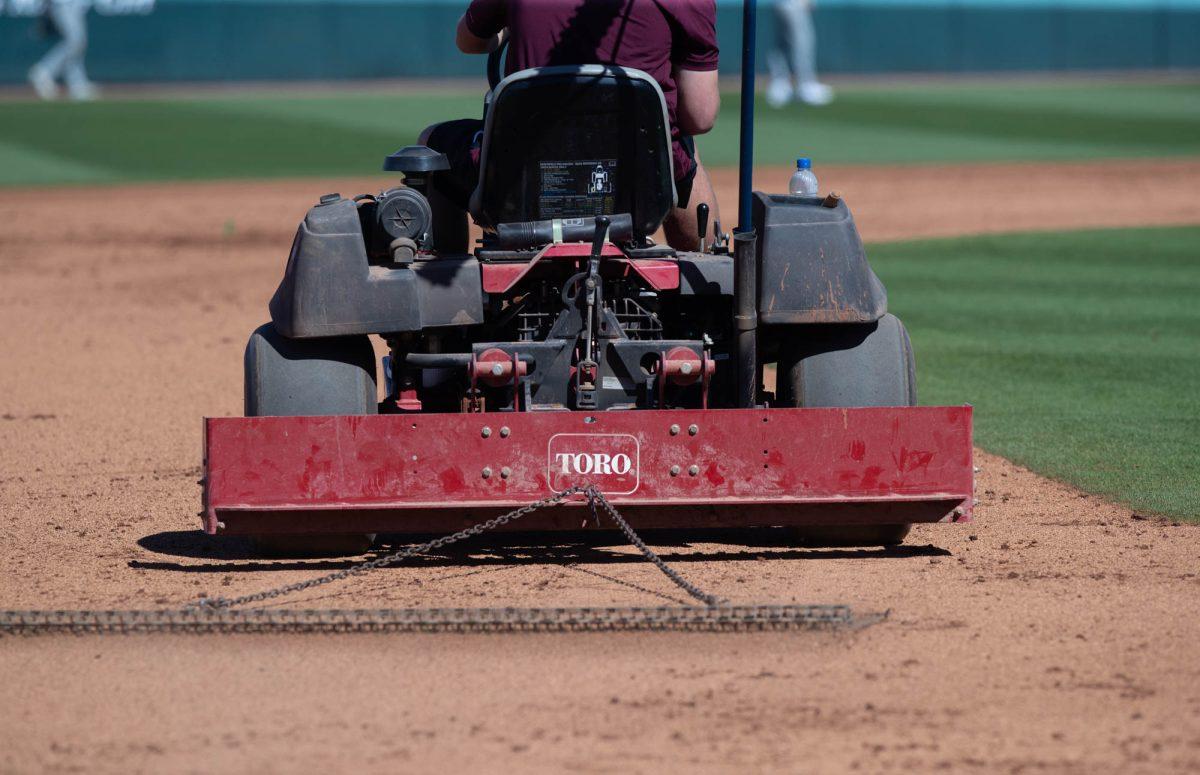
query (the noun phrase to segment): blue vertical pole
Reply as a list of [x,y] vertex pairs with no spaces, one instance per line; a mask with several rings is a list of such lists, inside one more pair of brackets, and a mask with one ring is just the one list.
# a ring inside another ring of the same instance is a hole
[[757,352],[757,255],[756,236],[752,221],[753,161],[753,138],[756,26],[756,0],[743,0],[743,39],[741,87],[738,224],[734,233],[734,262],[736,394],[737,407],[750,408],[758,405],[758,388],[761,380]]
[[753,130],[755,86],[756,0],[743,0],[743,23],[741,75],[740,137],[739,160],[739,198],[737,231],[747,231],[751,229],[751,208],[753,185],[753,150],[754,134]]

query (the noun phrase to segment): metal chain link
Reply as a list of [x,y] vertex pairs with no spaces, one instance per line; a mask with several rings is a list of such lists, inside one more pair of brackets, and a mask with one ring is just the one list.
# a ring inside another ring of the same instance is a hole
[[[0,635],[66,632],[81,634],[148,632],[186,633],[467,631],[472,632],[524,631],[696,630],[707,631],[865,626],[886,618],[887,614],[856,617],[846,605],[730,605],[693,585],[666,564],[642,539],[595,485],[577,486],[459,531],[316,578],[234,598],[203,598],[176,610],[76,611],[0,611]],[[632,544],[670,580],[705,606],[598,608],[450,608],[349,610],[237,609],[247,603],[262,602],[362,574],[423,554],[506,525],[538,510],[560,504],[577,494],[586,496],[594,524],[599,525],[598,503]]]
[[590,508],[597,526],[600,522],[596,514],[596,502],[600,503],[613,521],[633,545],[641,551],[643,555],[674,583],[694,598],[710,606],[719,605],[723,600],[703,591],[685,579],[663,561],[640,537],[596,487],[590,486],[586,490]]
[[203,608],[225,609],[254,602],[261,602],[355,576],[405,560],[481,534],[517,520],[540,509],[560,504],[572,496],[596,489],[590,485],[574,487],[451,534],[439,537],[422,544],[411,546],[372,560],[363,562],[326,575],[260,592],[232,598],[204,598],[186,605],[184,609]]

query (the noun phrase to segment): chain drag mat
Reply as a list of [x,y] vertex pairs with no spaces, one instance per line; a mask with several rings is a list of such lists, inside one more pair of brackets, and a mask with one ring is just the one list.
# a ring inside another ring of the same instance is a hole
[[0,611],[0,635],[173,633],[178,634],[276,633],[531,632],[688,631],[702,632],[855,628],[872,624],[887,615],[855,616],[847,605],[722,605],[716,606],[618,607],[588,608],[440,608],[418,609],[244,609],[124,610]]
[[[595,486],[577,486],[460,531],[326,575],[235,598],[203,598],[180,609],[142,610],[0,610],[0,636],[62,633],[87,634],[180,633],[379,632],[727,631],[863,627],[887,617],[887,613],[857,617],[847,605],[732,605],[696,587],[667,565],[644,541]],[[629,541],[674,584],[703,605],[646,607],[353,609],[288,609],[240,608],[248,603],[260,603],[352,577],[488,532],[540,509],[556,506],[577,495],[586,497],[593,521],[599,525],[601,509]]]

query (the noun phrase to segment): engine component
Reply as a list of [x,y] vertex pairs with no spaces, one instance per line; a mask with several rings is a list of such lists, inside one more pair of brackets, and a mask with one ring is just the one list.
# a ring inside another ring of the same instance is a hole
[[414,189],[406,187],[397,187],[385,191],[376,198],[375,207],[375,223],[381,235],[387,235],[381,241],[388,245],[398,239],[409,239],[421,246],[427,241],[432,220],[432,212],[427,199]]
[[414,260],[419,248],[418,244],[412,239],[403,237],[392,241],[389,247],[393,264],[398,265],[404,265],[411,264]]
[[662,373],[666,379],[674,384],[684,386],[693,384],[702,377],[709,378],[715,373],[715,362],[703,355],[687,347],[680,346],[671,349],[662,360]]
[[518,378],[526,376],[528,367],[526,361],[497,348],[492,348],[485,351],[472,361],[470,366],[473,378],[491,387],[498,387],[514,384],[513,373],[515,367]]

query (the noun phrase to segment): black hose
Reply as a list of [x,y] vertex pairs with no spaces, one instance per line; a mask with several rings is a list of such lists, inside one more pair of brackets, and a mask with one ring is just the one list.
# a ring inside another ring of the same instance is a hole
[[[543,246],[556,241],[567,242],[590,242],[596,234],[596,221],[588,218],[565,218],[560,219],[498,224],[496,228],[497,243],[501,248],[518,250]],[[633,231],[632,216],[627,213],[611,215],[607,235],[610,242],[625,242],[632,239]]]
[[[471,363],[472,353],[406,353],[403,362],[405,366],[420,369],[451,368],[467,368]],[[520,361],[530,369],[534,368],[535,360],[525,356],[520,356]]]
[[423,369],[428,368],[465,368],[469,365],[471,358],[471,353],[407,353],[404,359],[404,364],[410,367]]

